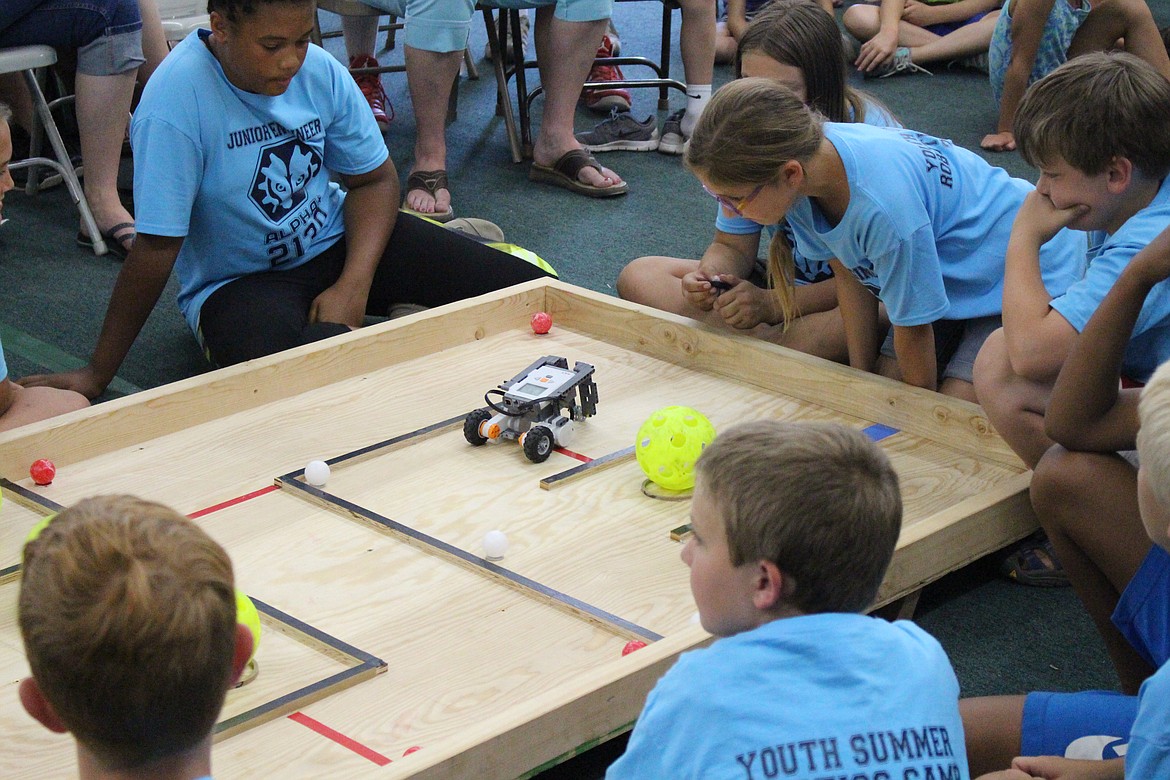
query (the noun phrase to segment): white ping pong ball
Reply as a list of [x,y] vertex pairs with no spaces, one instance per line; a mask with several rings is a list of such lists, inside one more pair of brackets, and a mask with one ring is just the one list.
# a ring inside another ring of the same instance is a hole
[[330,467],[324,461],[318,460],[312,460],[306,466],[304,472],[305,481],[309,484],[316,487],[323,487],[326,483],[330,475]]
[[498,530],[491,530],[483,537],[483,545],[485,556],[488,560],[498,560],[503,558],[507,551],[509,543],[506,534]]

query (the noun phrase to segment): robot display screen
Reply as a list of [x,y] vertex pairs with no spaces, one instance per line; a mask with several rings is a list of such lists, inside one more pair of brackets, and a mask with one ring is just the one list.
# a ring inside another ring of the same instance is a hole
[[519,394],[533,396],[538,396],[544,393],[547,388],[546,386],[534,383],[527,383],[514,390]]

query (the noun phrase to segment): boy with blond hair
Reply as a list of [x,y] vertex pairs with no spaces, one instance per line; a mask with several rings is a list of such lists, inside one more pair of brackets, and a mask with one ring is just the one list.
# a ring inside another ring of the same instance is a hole
[[32,674],[20,683],[20,700],[31,716],[52,731],[74,735],[81,780],[148,778],[156,780],[189,780],[210,777],[211,733],[227,691],[238,678],[252,651],[250,629],[237,623],[232,565],[224,550],[193,523],[165,506],[124,495],[91,498],[63,511],[25,548],[18,620]]
[[691,516],[693,535],[682,550],[703,628],[721,638],[709,647],[684,654],[649,695],[624,754],[608,771],[607,778],[924,777],[968,778],[967,763],[958,711],[958,682],[939,643],[909,621],[892,623],[860,614],[872,604],[894,552],[901,525],[902,507],[897,477],[884,453],[861,432],[839,424],[760,421],[735,427],[719,435],[699,459]]

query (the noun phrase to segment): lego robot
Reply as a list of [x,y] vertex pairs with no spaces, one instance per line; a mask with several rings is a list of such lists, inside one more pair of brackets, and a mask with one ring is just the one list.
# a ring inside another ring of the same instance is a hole
[[[555,446],[567,446],[573,437],[576,422],[594,415],[598,398],[596,385],[592,378],[595,367],[579,361],[570,371],[566,357],[544,356],[514,377],[484,394],[487,407],[474,410],[465,417],[463,430],[466,440],[474,446],[514,439],[520,443],[527,458],[534,463],[546,461]],[[492,394],[502,396],[498,403],[491,398]]]

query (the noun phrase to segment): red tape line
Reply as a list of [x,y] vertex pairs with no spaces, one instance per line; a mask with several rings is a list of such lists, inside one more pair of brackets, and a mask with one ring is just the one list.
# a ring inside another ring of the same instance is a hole
[[196,519],[243,502],[271,492],[280,488],[274,484],[264,488],[233,498],[223,502],[197,511],[188,515],[188,519]]
[[308,716],[299,711],[288,715],[289,719],[302,725],[350,750],[380,766],[388,765],[393,760]]
[[559,453],[578,460],[585,463],[591,462],[593,459],[587,456],[575,452],[562,447],[558,447],[554,450]]

